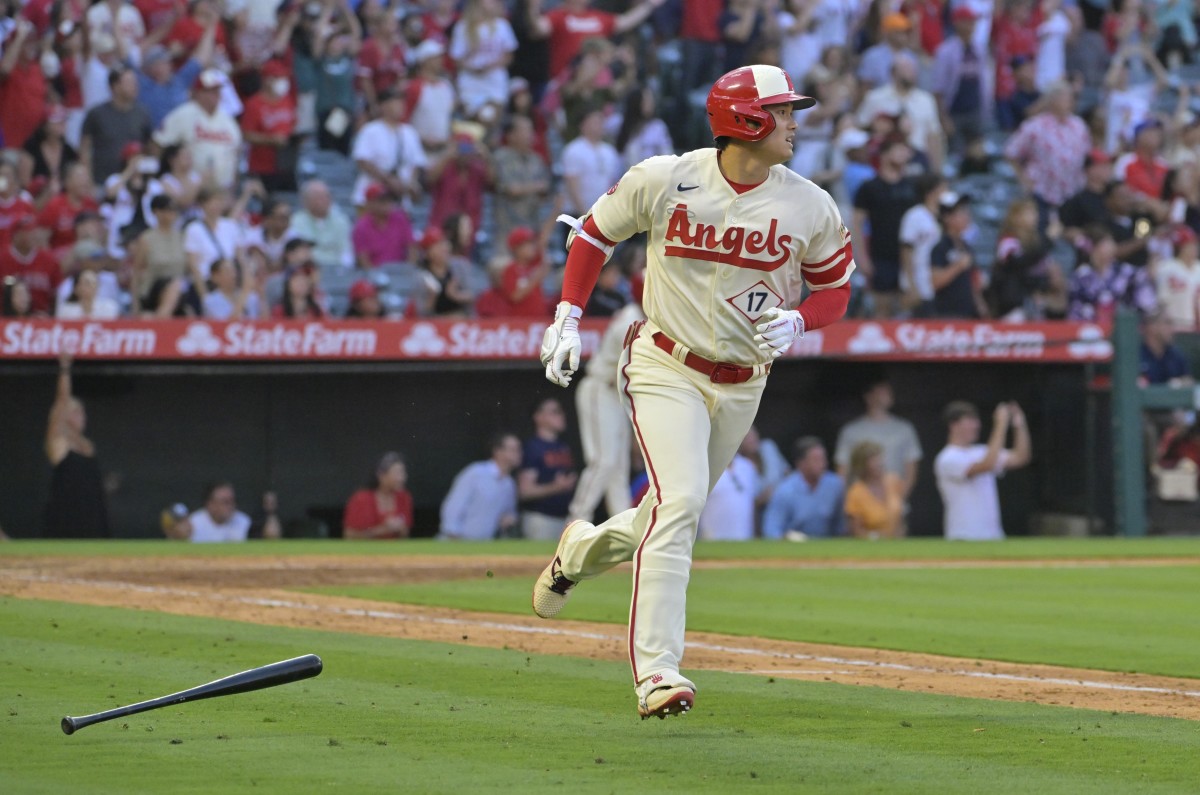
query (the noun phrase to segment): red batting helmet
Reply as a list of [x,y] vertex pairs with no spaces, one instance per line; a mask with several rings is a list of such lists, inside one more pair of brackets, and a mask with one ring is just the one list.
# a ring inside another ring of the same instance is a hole
[[738,68],[720,77],[711,88],[707,100],[707,113],[714,138],[725,136],[750,141],[758,141],[767,137],[775,128],[774,118],[770,112],[763,110],[764,106],[790,103],[796,111],[816,105],[816,99],[795,93],[792,81],[785,71],[776,66],[754,65]]

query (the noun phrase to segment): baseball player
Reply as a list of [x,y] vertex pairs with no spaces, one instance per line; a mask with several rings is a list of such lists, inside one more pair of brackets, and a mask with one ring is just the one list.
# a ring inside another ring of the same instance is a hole
[[[698,519],[709,493],[753,423],[771,365],[806,331],[833,323],[845,313],[853,264],[850,236],[830,195],[782,165],[792,157],[796,110],[812,107],[816,100],[797,94],[788,75],[776,66],[756,65],[738,68],[718,79],[709,92],[706,108],[716,145],[679,156],[653,157],[633,167],[579,219],[565,218],[572,227],[561,301],[542,342],[540,357],[550,381],[566,387],[579,364],[578,318],[614,242],[647,232],[647,265],[643,301],[646,320],[630,327],[618,367],[618,384],[649,474],[649,490],[639,505],[597,526],[581,519],[566,526],[555,555],[533,587],[533,610],[544,619],[558,615],[574,586],[625,561],[634,562],[628,645],[641,717],[664,717],[685,712],[693,706],[696,686],[678,672],[684,649],[686,591]],[[800,303],[806,284],[812,295]]]
[[631,508],[630,477],[630,424],[623,408],[618,387],[618,363],[624,348],[624,338],[630,325],[645,318],[641,305],[644,280],[640,271],[631,278],[633,300],[617,311],[607,327],[600,343],[576,389],[576,403],[585,467],[580,477],[568,513],[570,519],[592,519],[599,501],[604,498],[609,517]]

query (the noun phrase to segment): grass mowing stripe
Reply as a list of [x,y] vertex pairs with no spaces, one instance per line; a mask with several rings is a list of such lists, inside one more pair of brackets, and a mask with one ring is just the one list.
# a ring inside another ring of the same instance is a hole
[[[1194,723],[1163,719],[721,674],[701,674],[701,702],[693,714],[669,722],[636,720],[625,665],[314,631],[258,626],[124,610],[5,599],[0,601],[0,667],[6,791],[59,792],[68,787],[93,792],[460,792],[466,788],[531,792],[663,792],[998,793],[1186,792],[1195,782]],[[124,700],[179,689],[214,670],[228,672],[305,651],[321,653],[327,670],[317,679],[265,691],[165,709],[62,736],[56,724],[67,705]]]
[[[1200,678],[1195,639],[1200,632],[1200,618],[1194,609],[1196,591],[1200,586],[1200,566],[1160,567],[1092,569],[1001,568],[997,569],[812,570],[736,569],[693,571],[688,594],[688,627],[693,630],[970,657]],[[460,581],[403,586],[370,586],[311,589],[372,599],[496,612],[527,613],[531,579],[479,577]],[[580,585],[563,617],[622,624],[626,621],[630,594],[629,577],[617,572]]]
[[[1200,537],[1153,537],[1136,539],[1114,538],[1065,539],[1055,538],[1013,538],[1000,543],[948,543],[940,539],[922,538],[870,543],[849,539],[824,540],[805,544],[764,541],[738,543],[698,542],[694,552],[697,560],[746,560],[764,558],[787,560],[819,560],[842,559],[879,560],[1008,560],[1156,557],[1200,557]],[[307,555],[441,555],[494,557],[550,555],[554,548],[554,543],[510,540],[487,543],[450,543],[421,539],[394,543],[363,544],[334,541],[295,540],[241,544],[184,544],[150,540],[82,541],[47,541],[25,540],[0,545],[0,558],[38,555],[119,556],[186,556],[269,557]]]

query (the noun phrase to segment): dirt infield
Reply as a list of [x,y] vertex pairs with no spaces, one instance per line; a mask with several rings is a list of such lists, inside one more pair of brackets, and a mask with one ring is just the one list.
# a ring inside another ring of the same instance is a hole
[[[527,558],[309,556],[292,558],[154,558],[150,569],[145,558],[0,558],[0,595],[139,609],[273,625],[302,627],[617,661],[626,660],[624,628],[607,624],[540,620],[532,617],[421,607],[295,592],[292,588],[328,585],[406,583],[477,577],[487,568],[497,576],[536,576],[545,561]],[[1000,662],[695,632],[687,633],[687,667],[981,698],[1019,701],[1200,720],[1200,680]],[[1081,566],[1162,565],[1169,561],[1145,560],[1082,561],[881,563],[862,562],[761,562],[769,566],[910,568],[916,566],[1044,565]],[[718,568],[759,566],[759,561],[724,561],[696,566]],[[1188,564],[1187,560],[1171,559],[1170,565]]]

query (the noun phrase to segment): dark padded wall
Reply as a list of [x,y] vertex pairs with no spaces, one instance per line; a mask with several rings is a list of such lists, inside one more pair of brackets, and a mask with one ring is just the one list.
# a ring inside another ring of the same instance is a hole
[[[573,393],[548,384],[535,367],[506,368],[357,370],[343,365],[329,371],[246,368],[199,375],[177,368],[160,374],[130,367],[115,375],[111,368],[84,363],[77,366],[76,393],[87,402],[90,436],[95,440],[103,467],[122,474],[122,486],[110,503],[113,524],[121,535],[156,537],[158,511],[177,500],[196,507],[203,482],[220,477],[235,482],[241,508],[254,515],[259,494],[268,487],[277,490],[284,518],[322,510],[335,517],[348,495],[364,481],[377,455],[391,448],[407,454],[420,534],[435,533],[438,506],[456,472],[469,462],[486,456],[487,437],[502,427],[527,435],[532,405],[544,396],[565,397],[576,451]],[[775,367],[759,416],[759,427],[787,453],[796,437],[812,433],[826,440],[831,454],[838,428],[861,411],[859,392],[870,373],[884,372],[894,381],[898,413],[916,423],[925,454],[909,520],[914,534],[940,534],[941,508],[932,477],[932,460],[946,439],[938,414],[949,399],[975,400],[987,417],[996,400],[1017,399],[1026,407],[1034,434],[1035,464],[1004,479],[1001,487],[1006,531],[1023,535],[1031,511],[1085,512],[1083,368],[989,364],[907,364],[882,367],[831,361],[792,361]],[[0,525],[16,538],[37,535],[48,489],[49,469],[40,449],[54,384],[54,369],[47,367],[0,368]],[[1095,463],[1102,494],[1110,492],[1108,453]]]

